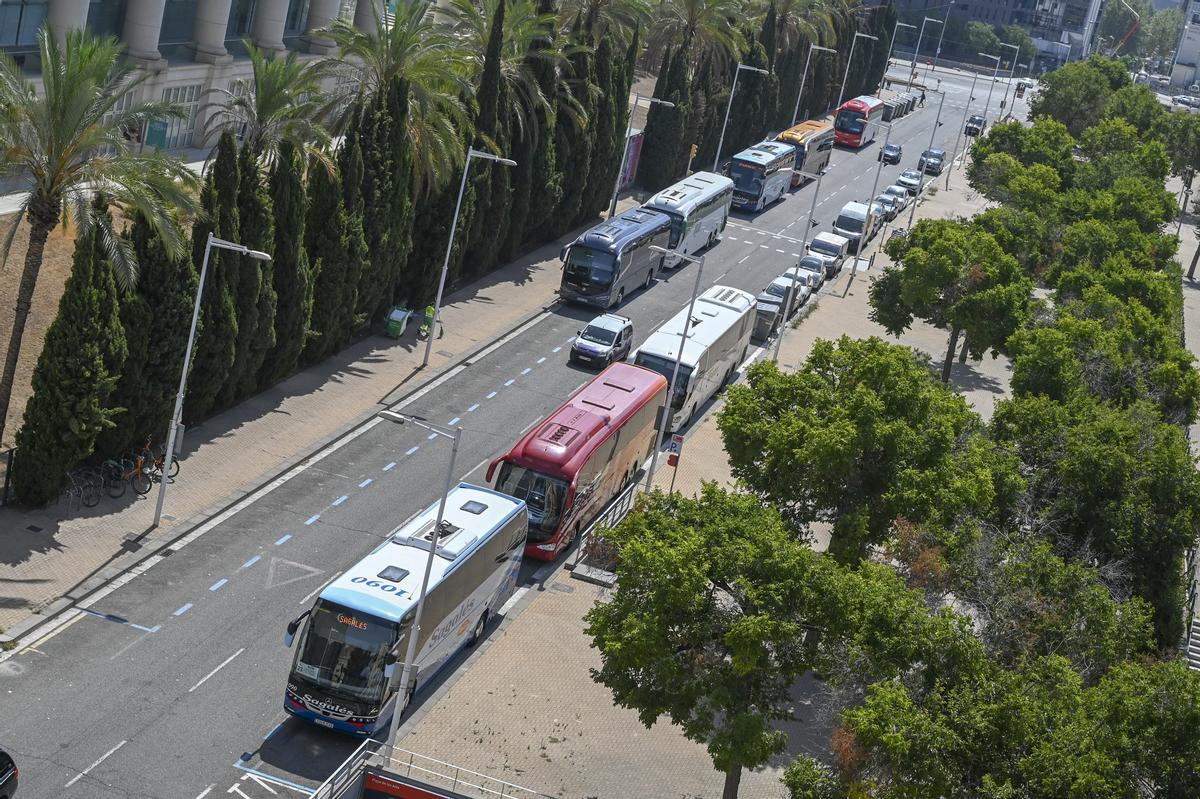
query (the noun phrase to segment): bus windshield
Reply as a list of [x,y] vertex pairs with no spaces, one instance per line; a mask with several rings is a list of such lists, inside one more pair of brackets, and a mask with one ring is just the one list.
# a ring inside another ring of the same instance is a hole
[[[639,353],[635,361],[636,365],[646,368],[659,374],[666,378],[669,384],[675,369],[675,361],[671,359],[646,353]],[[681,410],[686,400],[690,378],[692,374],[692,368],[680,363],[674,392],[672,396],[671,408],[676,411]]]
[[546,541],[553,537],[562,514],[569,486],[567,482],[506,461],[502,464],[496,488],[500,492],[526,501],[529,520],[528,540],[536,542]]
[[730,171],[730,177],[733,181],[735,190],[747,195],[758,196],[762,192],[764,170],[763,166],[734,160],[731,164]]
[[684,220],[683,216],[677,213],[668,211],[660,211],[666,214],[671,219],[670,236],[668,244],[668,248],[673,249],[677,247],[682,237],[684,229]]
[[296,655],[293,671],[334,696],[379,704],[385,685],[384,669],[388,652],[397,640],[397,624],[320,599],[312,612]]
[[865,128],[864,119],[864,115],[862,111],[850,109],[844,109],[838,112],[835,123],[835,129],[840,132],[855,134],[861,134]]
[[565,269],[566,277],[572,283],[579,285],[591,284],[598,286],[611,286],[615,276],[615,260],[612,254],[598,251],[578,245],[570,247]]

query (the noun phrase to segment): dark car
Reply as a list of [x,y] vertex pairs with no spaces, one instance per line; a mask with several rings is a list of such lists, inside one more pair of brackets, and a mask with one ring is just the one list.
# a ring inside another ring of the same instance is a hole
[[899,164],[902,156],[902,149],[901,145],[895,144],[888,144],[880,150],[878,159],[887,164]]
[[983,134],[986,126],[986,122],[983,116],[977,115],[973,115],[967,121],[964,132],[966,136],[977,137]]
[[946,152],[941,149],[928,149],[923,152],[919,160],[918,166],[918,170],[927,173],[938,175],[942,172]]
[[0,749],[0,799],[13,799],[16,794],[18,779],[18,770],[12,758],[4,751]]

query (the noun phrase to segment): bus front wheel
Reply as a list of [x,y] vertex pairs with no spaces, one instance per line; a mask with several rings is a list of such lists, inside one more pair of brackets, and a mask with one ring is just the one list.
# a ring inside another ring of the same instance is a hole
[[468,646],[474,646],[482,637],[485,630],[488,618],[488,611],[485,610],[481,615],[478,620],[467,643]]

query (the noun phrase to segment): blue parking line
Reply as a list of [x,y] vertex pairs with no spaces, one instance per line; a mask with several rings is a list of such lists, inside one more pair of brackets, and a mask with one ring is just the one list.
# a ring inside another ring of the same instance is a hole
[[342,495],[332,503],[332,506],[338,506],[348,499],[348,495]]
[[396,466],[396,462],[390,462],[381,470],[385,471],[389,471]]
[[179,617],[185,613],[193,607],[193,603],[186,603],[174,612],[172,616]]
[[414,453],[419,449],[419,446],[414,446],[405,452],[406,457],[407,456],[411,455]]
[[560,346],[556,347],[551,351],[554,353],[561,351],[562,347]]
[[305,526],[309,526],[316,522],[320,518],[320,514],[315,514],[305,521]]
[[497,395],[497,391],[492,391],[484,398],[489,399],[493,398]]
[[276,541],[274,543],[275,546],[279,546],[287,542],[292,537],[291,534],[286,534]]
[[249,753],[245,753],[241,758],[233,763],[233,767],[245,772],[258,776],[265,780],[294,789],[302,793],[306,796],[312,796],[315,790],[310,787],[287,781],[275,776],[257,770],[245,765],[244,762],[249,759]]
[[509,379],[509,380],[505,382],[504,386],[511,386],[515,381],[515,379]]
[[461,417],[455,417],[446,425],[451,427],[457,424],[461,421]]
[[532,368],[531,368],[526,367],[521,373],[522,376],[526,375],[532,371]]
[[538,364],[544,363],[547,359],[545,356],[539,358],[536,362]]
[[256,555],[241,565],[240,569],[245,569],[251,566],[261,559],[261,555]]
[[357,486],[360,488],[364,488],[368,486],[373,482],[373,478],[367,478]]
[[433,440],[437,437],[438,433],[430,433],[427,438],[427,440]]
[[212,585],[209,589],[210,592],[213,592],[219,589],[227,583],[227,579],[223,578]]
[[467,410],[468,413],[474,412],[476,410],[481,406],[478,403],[471,405]]

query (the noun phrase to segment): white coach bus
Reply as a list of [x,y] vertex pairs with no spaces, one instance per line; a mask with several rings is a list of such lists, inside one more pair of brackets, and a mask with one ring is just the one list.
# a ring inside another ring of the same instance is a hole
[[[672,220],[668,248],[689,255],[712,246],[719,240],[726,226],[733,197],[733,181],[722,175],[702,170],[664,189],[649,199],[643,207],[664,213]],[[677,266],[685,261],[678,255],[668,255],[665,260],[665,266]]]

